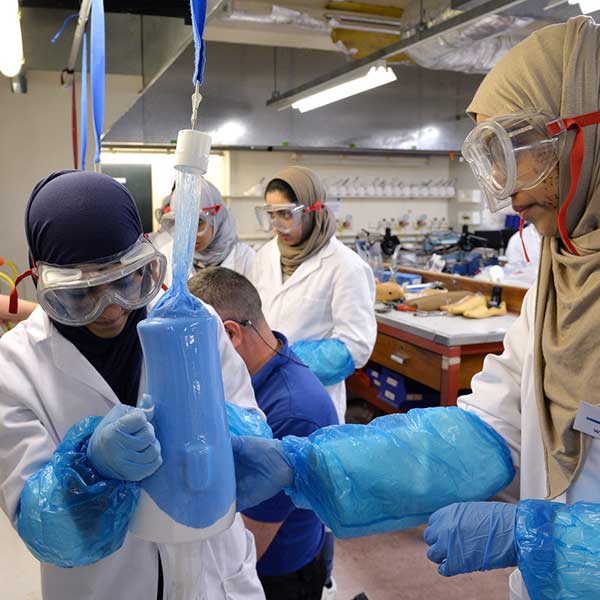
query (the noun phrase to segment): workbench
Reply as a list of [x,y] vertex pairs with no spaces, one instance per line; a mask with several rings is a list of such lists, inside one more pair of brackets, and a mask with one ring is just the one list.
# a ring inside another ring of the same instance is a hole
[[[503,351],[503,341],[506,331],[517,318],[516,314],[477,320],[469,319],[459,316],[417,316],[413,313],[392,311],[387,313],[377,314],[378,334],[371,360],[406,377],[426,385],[440,392],[440,404],[444,406],[455,405],[460,390],[470,388],[472,377],[481,370],[485,356],[490,353],[499,354]],[[377,389],[371,386],[366,373],[359,371],[347,380],[348,389],[386,413],[400,411],[377,397]]]

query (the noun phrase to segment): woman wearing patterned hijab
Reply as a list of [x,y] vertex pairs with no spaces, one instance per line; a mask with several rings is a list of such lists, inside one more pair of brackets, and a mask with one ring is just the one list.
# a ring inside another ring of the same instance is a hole
[[425,539],[431,545],[428,556],[441,565],[440,572],[445,575],[519,565],[511,578],[511,598],[553,599],[600,598],[600,444],[598,428],[600,414],[600,28],[591,18],[583,16],[539,30],[508,53],[484,79],[468,110],[478,125],[465,141],[463,151],[492,206],[510,201],[523,220],[532,222],[543,238],[537,285],[527,293],[519,319],[506,334],[502,356],[487,356],[483,370],[472,381],[472,394],[459,399],[459,406],[478,415],[507,441],[520,472],[520,502],[517,506],[499,503],[455,504],[432,515]]

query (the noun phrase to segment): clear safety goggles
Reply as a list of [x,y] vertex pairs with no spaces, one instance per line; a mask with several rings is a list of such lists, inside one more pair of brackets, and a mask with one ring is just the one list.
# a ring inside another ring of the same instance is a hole
[[550,174],[559,160],[565,135],[569,130],[575,133],[570,151],[570,187],[566,198],[561,205],[558,216],[558,228],[562,241],[571,254],[579,254],[572,242],[567,227],[567,213],[569,205],[576,194],[585,152],[583,127],[600,124],[600,111],[572,117],[552,118],[540,111],[532,109],[515,114],[498,117],[478,124],[465,139],[462,151],[486,197],[490,210],[495,212],[509,205],[514,194],[534,187]]
[[[197,233],[197,237],[203,236],[207,231],[209,226],[213,224],[215,216],[219,213],[222,205],[215,205],[213,206],[201,208],[199,215]],[[170,210],[162,215],[162,224],[170,233],[174,227],[175,221],[175,211]]]
[[88,263],[65,266],[60,266],[39,262],[25,275],[30,274],[37,280],[37,301],[52,319],[69,326],[82,326],[95,321],[110,304],[117,304],[127,310],[134,310],[147,305],[158,293],[164,281],[167,262],[165,256],[156,250],[149,240],[142,237],[131,248],[100,263]]
[[319,212],[324,209],[324,205],[319,201],[308,207],[304,205],[292,203],[282,204],[266,204],[255,207],[256,216],[260,227],[266,232],[273,230],[283,234],[287,234],[301,224],[303,215],[312,212]]
[[565,128],[549,129],[549,125],[559,122],[539,111],[532,110],[512,115],[501,116],[478,124],[465,139],[462,150],[463,156],[470,166],[486,198],[490,212],[496,212],[510,205],[512,194],[533,188],[547,177],[558,163],[561,143],[564,138]]

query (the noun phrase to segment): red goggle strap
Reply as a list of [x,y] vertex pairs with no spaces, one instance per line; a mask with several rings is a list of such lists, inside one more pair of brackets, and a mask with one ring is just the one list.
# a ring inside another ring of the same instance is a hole
[[524,220],[522,216],[521,215],[520,220],[519,233],[523,251],[527,263],[531,263],[527,250],[526,245],[524,241],[523,234],[524,224]]
[[18,276],[15,281],[14,286],[10,294],[9,305],[9,314],[18,314],[18,296],[17,285],[24,279],[28,277],[33,275],[31,268]]
[[205,207],[201,209],[201,213],[202,212],[211,216],[216,216],[219,212],[221,209],[221,205],[212,205],[214,206]]
[[568,208],[576,193],[580,176],[584,155],[584,138],[582,130],[578,123],[574,122],[568,125],[568,129],[576,129],[575,138],[570,158],[571,181],[567,199],[559,210],[558,219],[558,228],[562,241],[569,252],[575,255],[579,255],[570,238],[567,226],[567,214]]
[[568,251],[575,255],[579,255],[570,238],[567,227],[567,214],[568,208],[576,193],[581,172],[584,156],[584,139],[582,128],[591,125],[600,124],[600,111],[597,111],[572,118],[558,119],[548,124],[547,129],[551,136],[555,136],[564,131],[575,130],[575,138],[570,158],[571,181],[567,199],[559,211],[558,220],[558,227],[561,238]]
[[321,201],[317,201],[312,205],[306,208],[305,208],[304,212],[306,213],[317,212],[321,211],[324,209],[324,205]]

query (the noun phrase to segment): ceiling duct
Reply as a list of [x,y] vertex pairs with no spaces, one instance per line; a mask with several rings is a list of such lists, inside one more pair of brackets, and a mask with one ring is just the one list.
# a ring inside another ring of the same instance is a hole
[[[536,29],[548,23],[534,18],[491,14],[480,19],[429,39],[401,53],[387,58],[388,64],[400,64],[415,63],[424,68],[439,70],[448,70],[469,73],[487,73],[502,56]],[[361,10],[356,12],[335,10],[330,10],[324,14],[332,28],[332,38],[334,42],[343,44],[347,54],[357,60],[361,59],[378,50],[412,36],[419,36],[420,27],[443,26],[444,22],[462,13],[455,9],[467,6],[472,9],[485,4],[482,0],[454,0],[450,6],[447,2],[428,6],[421,16],[421,23],[414,6],[399,19],[370,12],[369,5],[361,5]]]
[[484,73],[490,70],[502,56],[518,43],[524,39],[534,30],[546,24],[542,21],[537,21],[532,18],[497,15],[490,15],[460,29],[434,37],[406,52],[409,57],[420,66],[429,69],[458,71],[468,73]]
[[260,13],[233,9],[225,13],[226,20],[248,23],[254,23],[270,25],[284,25],[296,27],[316,32],[330,32],[329,26],[321,19],[316,18],[308,14],[292,9],[276,5],[273,5],[270,13]]

